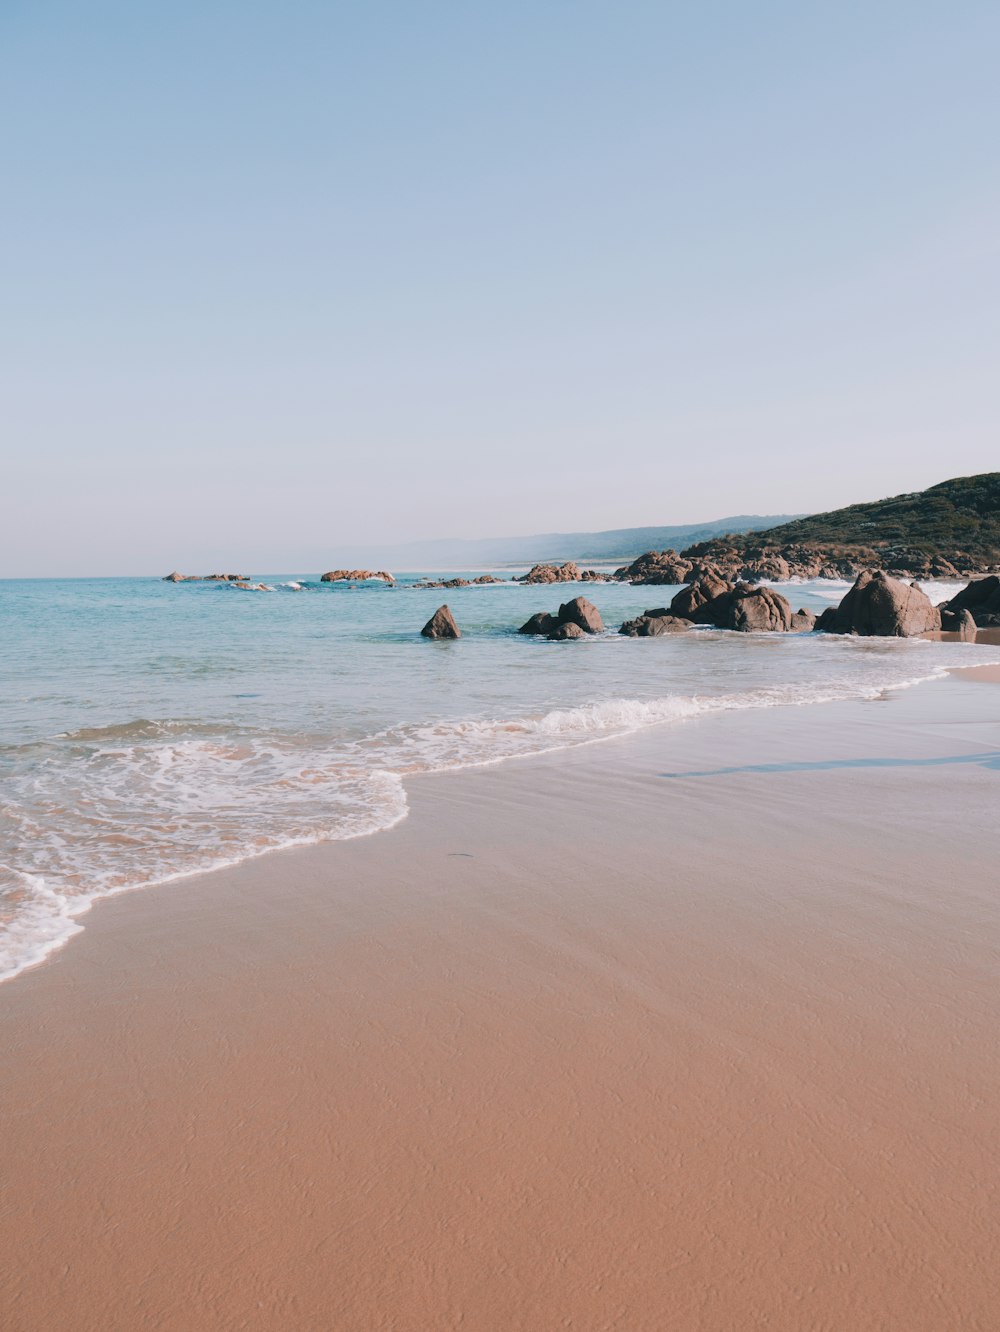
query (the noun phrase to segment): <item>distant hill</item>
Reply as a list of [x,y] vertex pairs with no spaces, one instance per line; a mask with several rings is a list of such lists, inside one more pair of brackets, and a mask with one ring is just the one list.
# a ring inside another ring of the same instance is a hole
[[778,552],[791,561],[793,571],[809,563],[800,559],[804,547],[821,551],[855,566],[911,569],[950,564],[961,570],[984,570],[1000,564],[1000,472],[951,479],[924,490],[791,520],[753,533],[731,534],[691,544],[683,555],[710,560],[725,559],[737,554],[756,559]]
[[555,533],[521,537],[428,540],[393,546],[331,547],[333,561],[402,569],[469,569],[492,565],[519,565],[547,561],[586,561],[631,559],[646,550],[704,541],[722,533],[744,533],[790,521],[791,515],[740,515],[696,524],[618,529],[596,532]]

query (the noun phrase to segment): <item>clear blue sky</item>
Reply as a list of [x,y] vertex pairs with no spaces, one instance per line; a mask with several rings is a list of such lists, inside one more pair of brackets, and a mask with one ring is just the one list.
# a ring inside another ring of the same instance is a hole
[[526,2],[173,0],[163,4],[6,0],[0,5],[2,493],[0,575],[319,567],[346,544],[694,521],[735,513],[812,510],[922,487],[952,475],[997,469],[1000,395],[1000,6],[992,2],[742,3]]

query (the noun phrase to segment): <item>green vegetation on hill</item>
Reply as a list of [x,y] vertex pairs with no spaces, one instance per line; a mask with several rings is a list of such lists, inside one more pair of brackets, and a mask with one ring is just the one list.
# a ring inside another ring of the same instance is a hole
[[[984,563],[1000,563],[1000,471],[949,480],[921,491],[805,517],[747,535],[724,539],[727,545],[736,548],[799,545],[881,549],[905,547],[950,558],[961,551]],[[722,544],[716,540],[705,545]]]

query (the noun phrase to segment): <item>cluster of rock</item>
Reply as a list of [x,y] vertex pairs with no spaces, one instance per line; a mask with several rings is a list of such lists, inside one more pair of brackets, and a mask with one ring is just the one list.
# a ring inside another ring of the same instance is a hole
[[161,580],[175,583],[190,581],[244,583],[248,582],[249,576],[245,575],[228,573],[215,573],[208,575],[185,575],[175,571],[166,576]]
[[[972,582],[948,602],[936,608],[915,581],[908,583],[893,578],[883,570],[863,570],[838,606],[826,609],[818,619],[810,610],[793,611],[788,600],[772,587],[724,579],[709,571],[681,588],[667,607],[653,608],[622,624],[618,633],[631,637],[650,637],[687,631],[698,624],[739,632],[808,632],[813,630],[842,635],[909,637],[942,630],[974,642],[978,627],[1000,627],[1000,576],[992,575]],[[538,612],[519,628],[519,633],[544,636],[551,641],[578,639],[605,631],[599,610],[582,595],[560,606],[556,613]],[[428,638],[458,638],[461,634],[446,604],[438,609],[421,631]]]
[[321,582],[360,582],[372,580],[379,580],[390,585],[395,584],[395,578],[391,573],[384,571],[376,571],[360,569],[350,570],[338,569],[321,574]]
[[545,563],[534,565],[528,573],[514,578],[514,582],[526,584],[547,584],[567,582],[608,582],[615,581],[616,575],[601,572],[593,569],[581,570],[575,562],[567,562],[560,565]]
[[603,621],[597,608],[586,598],[581,596],[560,606],[555,614],[540,612],[535,614],[519,629],[518,633],[544,636],[551,641],[559,641],[582,638],[589,634],[597,634],[604,631]]
[[618,632],[628,636],[651,636],[682,631],[697,624],[741,632],[803,632],[813,629],[816,617],[807,610],[793,611],[787,599],[772,588],[725,580],[709,572],[683,588],[671,600],[669,607],[647,610],[641,617],[624,623]]
[[689,582],[710,573],[727,580],[750,582],[824,578],[831,579],[855,578],[862,572],[880,570],[899,579],[960,579],[982,571],[979,561],[953,552],[953,559],[912,547],[882,549],[794,544],[779,546],[760,544],[727,545],[719,539],[695,545],[680,553],[672,549],[646,552],[630,563],[615,570],[612,579],[637,585],[675,585]]
[[413,585],[415,589],[421,590],[432,589],[452,589],[470,586],[501,584],[504,580],[491,575],[482,575],[471,580],[459,578],[437,581],[421,581]]
[[[969,617],[978,628],[1000,628],[1000,576],[990,575],[972,582],[942,606],[942,628],[957,631],[957,620]],[[957,617],[953,623],[952,617]]]

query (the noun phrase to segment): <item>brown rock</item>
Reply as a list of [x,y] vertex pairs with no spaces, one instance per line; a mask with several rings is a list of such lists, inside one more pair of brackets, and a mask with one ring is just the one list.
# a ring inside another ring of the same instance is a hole
[[655,636],[686,631],[693,627],[692,621],[672,615],[665,609],[645,611],[642,616],[622,624],[618,633],[627,636]]
[[593,634],[604,632],[603,621],[597,609],[587,598],[580,596],[559,607],[558,618],[560,624],[573,623],[586,633]]
[[845,596],[829,621],[824,611],[822,627],[828,632],[866,636],[884,636],[907,637],[939,629],[941,625],[941,615],[916,583],[908,584],[897,581],[882,571],[865,570],[858,577],[854,585]]
[[576,639],[583,639],[587,636],[584,630],[580,626],[573,622],[566,622],[558,625],[548,636],[548,641],[562,641]]
[[431,639],[457,639],[462,635],[448,606],[445,604],[439,608],[425,625],[421,631],[422,636]]
[[547,584],[563,582],[580,581],[580,571],[577,565],[571,561],[558,566],[553,564],[537,564],[526,574],[513,581],[529,584]]
[[713,622],[719,627],[741,632],[787,632],[791,626],[792,612],[787,600],[772,588],[764,586],[750,586],[745,583],[738,583],[733,590],[710,603],[706,610],[714,610],[715,616]]
[[976,621],[971,611],[967,609],[952,610],[948,608],[941,608],[941,627],[943,631],[957,634],[960,641],[968,641],[975,642],[977,633],[977,626]]
[[979,627],[989,627],[996,623],[1000,613],[1000,577],[991,575],[971,582],[941,608],[954,612],[968,610]]
[[321,574],[321,582],[358,582],[370,580],[380,580],[388,584],[394,584],[396,580],[392,574],[386,571],[377,571],[357,569],[353,570],[338,569]]
[[717,598],[730,592],[733,585],[712,573],[708,573],[690,585],[683,588],[671,601],[669,610],[671,614],[700,623],[714,623],[711,613],[704,615],[705,608]]
[[813,612],[806,609],[800,609],[792,614],[790,626],[789,627],[791,632],[807,632],[811,631],[816,627],[817,621],[817,617]]
[[553,632],[559,625],[558,618],[546,612],[540,612],[531,616],[529,620],[519,628],[518,632],[522,634],[528,634],[547,635]]

